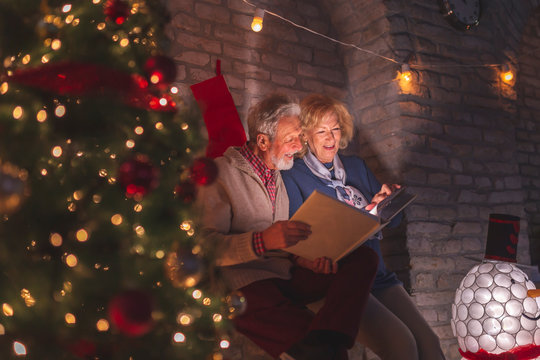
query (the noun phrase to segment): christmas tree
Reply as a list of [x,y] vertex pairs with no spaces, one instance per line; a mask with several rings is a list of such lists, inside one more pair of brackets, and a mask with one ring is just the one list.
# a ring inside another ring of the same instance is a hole
[[71,3],[52,0],[0,0],[0,222],[0,358],[59,359],[221,359],[221,349],[228,347],[229,318],[244,307],[240,294],[226,294],[212,265],[212,252],[199,242],[196,220],[192,207],[197,187],[212,182],[216,171],[212,160],[200,157],[199,115],[178,100],[173,84],[176,74],[174,61],[167,56],[164,27],[168,20],[166,10],[158,0],[78,0]]

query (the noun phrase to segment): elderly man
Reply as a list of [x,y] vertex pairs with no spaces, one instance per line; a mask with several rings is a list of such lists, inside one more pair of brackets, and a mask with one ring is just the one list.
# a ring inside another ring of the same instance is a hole
[[[377,267],[377,254],[368,248],[361,247],[337,264],[324,257],[312,262],[295,258],[281,250],[309,237],[311,227],[301,222],[288,221],[288,200],[285,188],[278,170],[289,169],[293,164],[293,155],[302,148],[298,105],[282,95],[273,94],[250,109],[248,120],[250,142],[239,148],[229,147],[222,157],[216,159],[219,175],[213,184],[199,189],[197,200],[206,237],[217,249],[217,263],[230,287],[242,291],[247,301],[247,311],[234,319],[235,328],[248,337],[271,355],[288,359],[347,359],[347,348],[352,347]],[[306,309],[305,304],[325,298],[324,306],[315,314]]]

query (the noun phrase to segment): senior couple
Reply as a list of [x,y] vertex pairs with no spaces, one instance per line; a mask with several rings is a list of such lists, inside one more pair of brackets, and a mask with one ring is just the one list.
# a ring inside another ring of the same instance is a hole
[[[380,233],[337,263],[323,257],[312,261],[291,255],[282,250],[308,238],[311,232],[308,224],[287,220],[315,189],[358,208],[368,210],[387,196],[400,185],[381,185],[359,157],[338,155],[338,150],[346,146],[353,136],[352,118],[343,103],[323,95],[310,95],[298,104],[281,94],[272,94],[251,108],[248,115],[249,141],[243,147],[229,147],[222,157],[215,159],[220,173],[214,183],[199,189],[197,200],[206,237],[218,250],[217,264],[229,286],[242,292],[247,300],[247,310],[233,320],[236,329],[245,335],[275,358],[303,360],[348,360],[347,352],[357,340],[371,349],[383,360],[444,360],[438,339],[417,309],[395,274],[386,269],[380,250]],[[309,311],[306,305],[321,299],[325,302],[317,312]]]

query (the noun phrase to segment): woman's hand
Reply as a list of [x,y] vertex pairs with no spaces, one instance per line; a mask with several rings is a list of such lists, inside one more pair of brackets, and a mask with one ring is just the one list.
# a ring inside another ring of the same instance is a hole
[[401,188],[401,185],[397,184],[383,184],[380,191],[376,194],[374,196],[371,203],[364,208],[368,211],[372,210],[375,206],[385,198],[391,194],[394,190]]
[[302,257],[297,257],[296,262],[297,265],[311,270],[316,273],[329,274],[336,274],[338,266],[337,263],[333,263],[331,259],[326,257],[321,257],[316,259],[312,261]]

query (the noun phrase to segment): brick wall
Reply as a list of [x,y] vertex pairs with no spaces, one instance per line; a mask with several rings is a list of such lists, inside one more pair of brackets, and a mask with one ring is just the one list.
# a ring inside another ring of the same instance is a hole
[[518,63],[517,94],[517,111],[518,125],[516,131],[518,143],[518,159],[523,188],[526,193],[525,209],[528,221],[531,239],[531,258],[534,264],[540,263],[540,118],[537,114],[540,114],[540,54],[532,49],[540,48],[540,12],[538,7],[526,25],[518,53],[519,59]]
[[[192,98],[188,86],[214,76],[216,59],[222,59],[222,70],[242,118],[251,104],[271,91],[285,92],[301,98],[310,92],[323,92],[344,100],[354,116],[357,133],[347,152],[363,156],[382,181],[395,181],[409,185],[419,196],[417,202],[408,210],[402,227],[387,233],[382,244],[387,264],[396,271],[411,292],[421,311],[440,337],[448,359],[459,359],[456,342],[449,327],[450,307],[456,289],[464,275],[476,262],[464,256],[483,257],[489,212],[514,213],[522,218],[518,256],[519,262],[540,261],[540,137],[538,112],[540,108],[540,52],[531,50],[540,47],[540,14],[534,12],[540,5],[536,0],[511,1],[503,0],[484,1],[480,27],[464,32],[453,29],[441,15],[438,2],[431,0],[252,0],[260,6],[316,31],[400,62],[407,60],[413,65],[413,82],[408,88],[401,87],[396,77],[400,65],[349,46],[339,45],[267,14],[262,32],[254,33],[249,29],[254,9],[241,0],[182,0],[168,3],[173,17],[169,32],[173,44],[171,52],[179,68],[177,83],[185,100]],[[517,80],[511,86],[501,82],[498,67],[477,67],[473,65],[511,63],[518,71]]]

